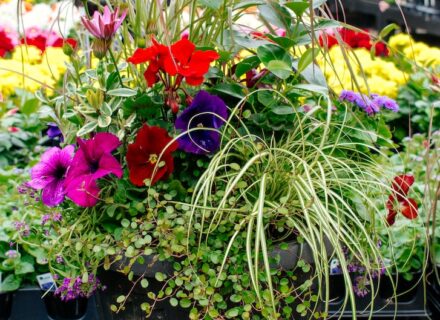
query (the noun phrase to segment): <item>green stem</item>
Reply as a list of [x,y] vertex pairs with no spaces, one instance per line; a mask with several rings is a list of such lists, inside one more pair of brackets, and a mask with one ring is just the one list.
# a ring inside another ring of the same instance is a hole
[[110,54],[111,59],[116,69],[118,77],[121,87],[125,87],[124,86],[121,75],[120,74],[117,64],[116,60],[112,51],[110,47],[109,50],[108,50]]

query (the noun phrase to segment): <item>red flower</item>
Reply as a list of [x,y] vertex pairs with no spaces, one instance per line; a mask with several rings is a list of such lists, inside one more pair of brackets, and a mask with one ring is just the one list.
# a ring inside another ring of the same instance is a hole
[[157,41],[153,39],[153,45],[144,49],[137,49],[133,55],[126,61],[136,64],[149,62],[149,65],[144,74],[147,83],[150,87],[157,82],[157,73],[161,71],[166,73],[170,76],[174,76],[178,75],[182,78],[185,78],[187,83],[194,86],[199,85],[203,82],[204,75],[208,72],[209,68],[211,62],[219,58],[219,56],[215,51],[211,50],[204,51],[195,49],[195,45],[187,39],[183,38],[172,45],[168,47],[158,43]]
[[161,179],[165,179],[174,171],[174,163],[172,154],[178,147],[177,140],[168,145],[172,140],[165,129],[155,126],[144,125],[139,131],[133,144],[128,145],[128,151],[126,156],[129,172],[129,178],[132,183],[137,186],[144,186],[144,180],[151,179],[151,186]]
[[418,216],[418,206],[415,200],[411,198],[407,198],[408,192],[409,194],[409,189],[413,184],[415,180],[413,175],[400,175],[395,177],[392,183],[392,187],[393,193],[389,197],[386,203],[386,207],[388,210],[387,221],[389,225],[393,225],[398,212],[400,212],[407,218],[411,220]]
[[13,50],[18,43],[18,38],[14,32],[12,31],[7,30],[4,28],[0,26],[0,57],[4,57],[7,53],[13,51]]
[[77,45],[77,41],[71,38],[64,39],[54,32],[53,31],[41,30],[37,28],[31,28],[27,30],[26,29],[25,38],[21,40],[22,43],[26,43],[28,45],[32,45],[39,48],[43,53],[47,47],[62,47],[65,41],[75,49]]
[[389,55],[389,51],[388,48],[385,43],[381,42],[377,42],[375,46],[375,55],[378,56],[387,56]]
[[324,33],[322,33],[319,37],[319,43],[321,47],[326,47],[330,48],[338,44],[338,42],[335,36],[330,34]]

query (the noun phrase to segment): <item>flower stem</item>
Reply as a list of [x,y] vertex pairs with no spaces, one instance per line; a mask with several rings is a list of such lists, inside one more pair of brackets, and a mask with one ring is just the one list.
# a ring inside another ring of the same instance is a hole
[[121,86],[124,87],[124,86],[121,75],[120,74],[117,64],[116,60],[112,51],[110,47],[109,50],[108,50],[110,54],[111,59],[116,69],[119,80]]

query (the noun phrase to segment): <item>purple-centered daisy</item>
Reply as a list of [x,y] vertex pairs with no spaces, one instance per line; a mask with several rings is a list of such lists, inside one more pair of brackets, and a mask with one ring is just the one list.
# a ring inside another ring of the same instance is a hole
[[226,104],[219,97],[212,95],[205,91],[201,90],[195,97],[190,106],[183,111],[176,120],[175,124],[175,128],[187,133],[178,139],[180,149],[188,153],[201,154],[206,154],[216,151],[220,145],[220,134],[218,130],[225,122],[228,116],[228,112]]
[[123,173],[121,165],[115,157],[111,154],[121,143],[115,135],[110,133],[97,133],[94,137],[88,140],[78,139],[79,148],[74,157],[65,182],[67,197],[77,204],[84,207],[89,207],[93,206],[97,203],[100,190],[96,182],[98,179],[110,174],[114,174],[120,179]]
[[55,206],[59,204],[64,200],[65,194],[65,190],[64,185],[66,173],[71,163],[74,152],[74,146],[69,145],[62,149],[55,147],[49,148],[42,156],[40,162],[31,169],[31,181],[27,182],[30,187],[38,190],[42,190],[42,202],[48,206]]

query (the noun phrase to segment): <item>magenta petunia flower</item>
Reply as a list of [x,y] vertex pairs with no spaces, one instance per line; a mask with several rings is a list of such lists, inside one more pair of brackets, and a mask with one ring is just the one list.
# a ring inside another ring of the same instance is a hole
[[95,11],[92,19],[88,19],[85,17],[81,17],[82,22],[85,27],[92,35],[98,39],[106,40],[110,40],[114,35],[118,29],[121,25],[127,14],[127,10],[122,11],[121,15],[119,17],[119,7],[112,13],[107,5],[106,7],[105,5],[103,14],[101,14],[97,11]]
[[38,190],[42,190],[42,202],[48,206],[55,206],[59,204],[64,200],[65,192],[64,185],[66,173],[71,163],[74,152],[74,146],[70,145],[62,149],[55,147],[48,149],[42,156],[40,162],[31,169],[31,181],[27,182],[30,187]]
[[119,161],[110,153],[120,146],[120,141],[114,134],[108,133],[97,133],[93,138],[88,140],[78,139],[79,148],[74,157],[65,182],[67,197],[77,204],[84,207],[92,207],[97,203],[100,190],[96,182],[99,179],[112,173],[121,179],[123,172]]

